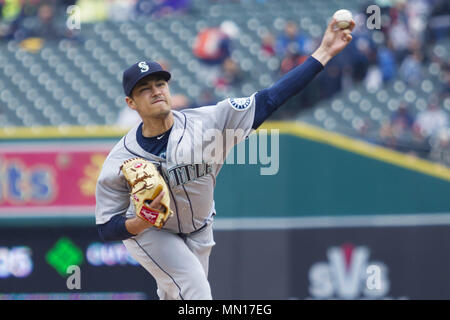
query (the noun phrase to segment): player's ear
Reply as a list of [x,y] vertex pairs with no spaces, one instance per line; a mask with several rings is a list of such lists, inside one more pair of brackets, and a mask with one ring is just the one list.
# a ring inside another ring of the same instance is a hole
[[125,98],[126,104],[127,102],[128,107],[134,110],[136,110],[136,106],[135,102],[132,97],[126,96]]

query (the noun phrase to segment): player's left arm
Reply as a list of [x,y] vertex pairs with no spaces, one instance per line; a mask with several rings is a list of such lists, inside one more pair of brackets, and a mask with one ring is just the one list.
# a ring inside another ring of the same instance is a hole
[[323,37],[320,45],[308,59],[302,64],[294,68],[278,80],[275,84],[270,87],[257,92],[255,96],[255,106],[256,104],[255,116],[252,128],[256,129],[279,107],[290,98],[297,94],[310,83],[319,72],[323,70],[326,64],[349,44],[352,39],[351,32],[355,25],[355,21],[351,21],[349,28],[345,29],[340,29],[336,27],[336,20],[332,19],[328,25]]

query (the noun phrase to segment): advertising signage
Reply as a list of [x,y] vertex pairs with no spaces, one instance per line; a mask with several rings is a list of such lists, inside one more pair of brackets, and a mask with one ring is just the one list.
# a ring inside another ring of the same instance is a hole
[[94,226],[85,227],[22,227],[0,228],[0,299],[101,299],[156,299],[156,284],[146,271],[130,256],[121,242],[115,242],[107,243],[101,242]]
[[86,144],[67,143],[61,144],[53,143],[20,144],[4,145],[0,146],[0,216],[9,216],[14,217],[22,215],[54,215],[59,216],[63,214],[87,215],[92,214],[95,204],[95,191],[96,181],[102,165],[112,145],[105,143]]

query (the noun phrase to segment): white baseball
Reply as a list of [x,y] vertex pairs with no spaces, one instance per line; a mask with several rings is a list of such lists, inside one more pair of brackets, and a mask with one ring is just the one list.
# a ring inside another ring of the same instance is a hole
[[335,18],[337,22],[337,24],[340,29],[344,29],[348,28],[352,19],[352,13],[348,10],[344,9],[340,9],[334,13],[333,18]]

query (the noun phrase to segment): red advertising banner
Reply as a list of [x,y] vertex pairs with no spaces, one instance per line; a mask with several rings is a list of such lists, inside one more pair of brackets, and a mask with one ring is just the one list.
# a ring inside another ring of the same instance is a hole
[[93,215],[95,206],[95,190],[97,178],[106,157],[113,146],[109,143],[84,144],[68,143],[61,144],[51,143],[46,144],[38,143],[33,145],[23,144],[0,145],[0,216],[20,216],[34,214],[55,216],[56,215]]

